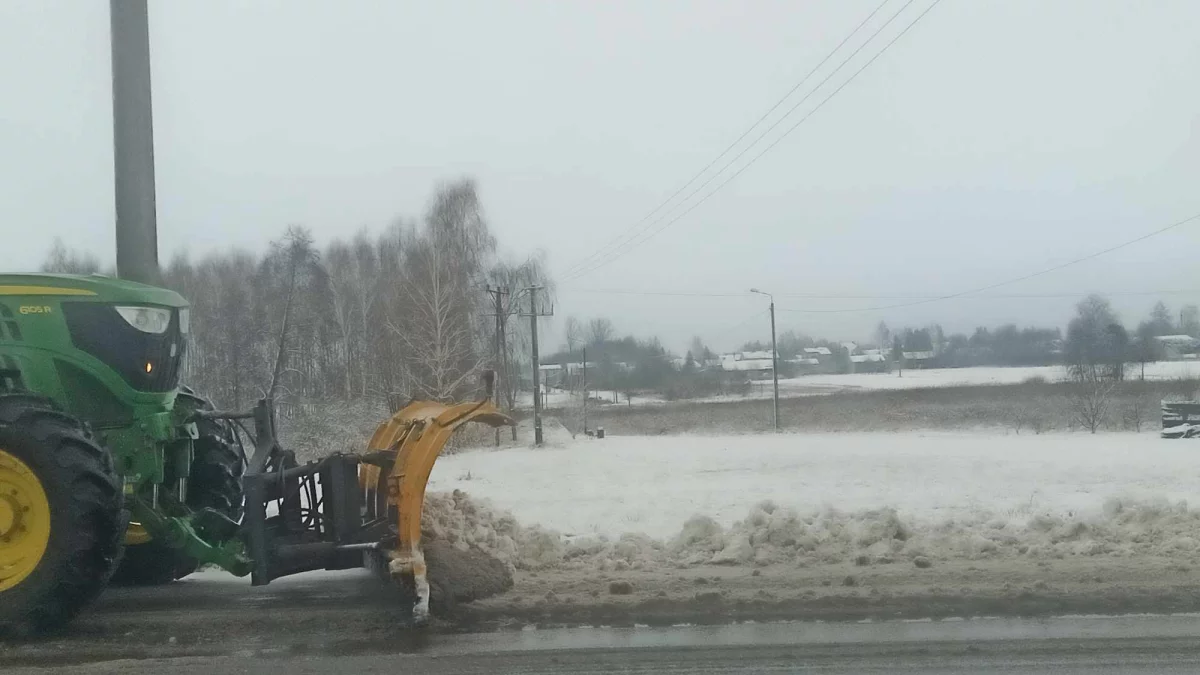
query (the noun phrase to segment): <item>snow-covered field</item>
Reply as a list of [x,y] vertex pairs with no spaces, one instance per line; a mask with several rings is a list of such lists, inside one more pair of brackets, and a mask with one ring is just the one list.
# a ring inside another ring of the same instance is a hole
[[1086,434],[1016,435],[902,433],[898,434],[798,434],[715,437],[681,436],[579,439],[559,448],[469,452],[439,459],[430,482],[430,490],[462,490],[512,512],[522,523],[543,525],[567,534],[607,534],[641,532],[656,538],[673,537],[693,514],[708,515],[725,527],[746,516],[753,505],[766,500],[802,511],[831,508],[848,511],[893,507],[907,521],[934,523],[983,515],[1020,520],[1035,514],[1100,514],[1107,499],[1188,501],[1200,506],[1200,442],[1160,440],[1156,434]]

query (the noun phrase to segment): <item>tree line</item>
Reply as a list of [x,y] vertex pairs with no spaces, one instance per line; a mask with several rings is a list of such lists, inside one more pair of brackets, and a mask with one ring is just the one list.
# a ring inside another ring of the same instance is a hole
[[[230,250],[199,255],[177,254],[162,268],[163,285],[181,293],[191,303],[191,332],[184,362],[184,382],[224,407],[240,409],[267,395],[281,402],[347,400],[414,397],[446,401],[480,396],[483,369],[498,369],[500,393],[510,410],[514,406],[522,370],[528,371],[528,323],[511,320],[529,300],[518,290],[537,283],[553,291],[540,254],[513,261],[500,258],[473,180],[463,179],[438,187],[422,219],[399,219],[380,233],[362,232],[318,246],[307,229],[293,225],[265,251]],[[98,260],[56,243],[42,267],[47,272],[90,273],[102,270]],[[486,290],[495,287],[510,289],[497,311]],[[504,345],[497,359],[496,344]]]
[[[982,366],[1036,366],[1065,365],[1076,381],[1124,379],[1127,364],[1147,363],[1167,357],[1160,336],[1177,335],[1200,337],[1200,307],[1186,304],[1176,316],[1162,301],[1155,303],[1148,316],[1131,332],[1125,328],[1107,299],[1093,294],[1080,301],[1066,329],[1006,324],[991,328],[980,326],[970,333],[946,333],[939,324],[893,330],[880,321],[871,341],[849,346],[859,351],[878,348],[886,360],[853,362],[847,343],[811,336],[789,329],[776,336],[780,373],[784,378],[812,371],[795,364],[796,357],[812,356],[805,349],[826,347],[819,372],[850,373],[910,367],[916,363],[904,355],[919,353],[922,367],[951,368]],[[565,323],[565,345],[544,357],[542,363],[557,364],[580,363],[585,349],[589,365],[588,386],[592,389],[623,391],[630,397],[638,391],[652,390],[670,398],[743,391],[749,386],[749,376],[743,372],[722,372],[713,362],[720,357],[698,336],[692,339],[682,357],[677,357],[655,337],[619,336],[611,320],[601,317],[583,321],[571,316]],[[744,342],[738,351],[770,353],[770,341],[757,340]],[[575,371],[561,381],[568,389],[579,389],[583,384],[581,372]]]

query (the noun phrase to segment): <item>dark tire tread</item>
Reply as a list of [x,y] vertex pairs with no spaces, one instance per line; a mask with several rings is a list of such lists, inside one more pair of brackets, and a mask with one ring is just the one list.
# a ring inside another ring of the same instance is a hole
[[121,484],[109,453],[99,445],[85,424],[59,410],[48,398],[26,393],[0,394],[0,446],[30,466],[41,480],[51,506],[51,539],[41,563],[27,579],[0,595],[0,633],[33,634],[57,629],[66,624],[105,588],[120,557],[126,521]]

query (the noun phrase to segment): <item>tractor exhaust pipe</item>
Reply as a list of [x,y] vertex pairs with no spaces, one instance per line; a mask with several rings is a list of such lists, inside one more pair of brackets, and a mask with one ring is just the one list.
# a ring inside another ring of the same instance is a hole
[[113,114],[117,273],[120,278],[155,285],[161,282],[157,245],[153,134],[147,0],[110,0]]

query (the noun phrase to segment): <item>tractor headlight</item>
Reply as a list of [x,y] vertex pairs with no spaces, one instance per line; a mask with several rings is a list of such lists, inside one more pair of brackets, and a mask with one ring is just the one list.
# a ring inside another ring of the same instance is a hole
[[190,310],[187,308],[183,308],[179,310],[180,330],[181,334],[186,335],[190,332]]
[[172,312],[168,309],[150,307],[130,306],[116,306],[116,310],[129,325],[143,332],[151,334],[162,334],[168,329]]

